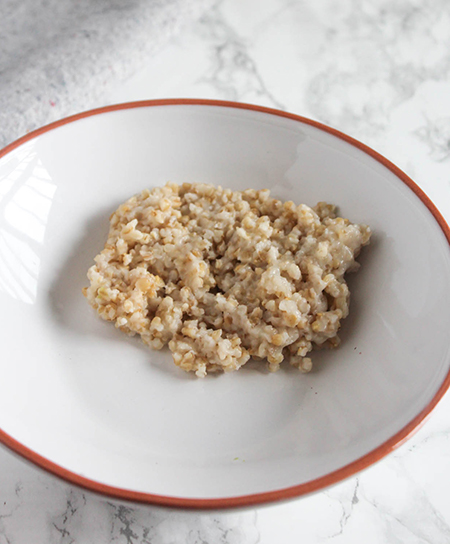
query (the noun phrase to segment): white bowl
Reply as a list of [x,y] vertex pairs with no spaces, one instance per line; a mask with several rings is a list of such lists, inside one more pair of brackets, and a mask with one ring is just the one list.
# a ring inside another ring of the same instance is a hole
[[[0,441],[23,457],[74,484],[118,499],[178,507],[217,508],[257,504],[306,494],[336,482],[377,461],[405,440],[424,420],[449,386],[450,274],[449,228],[430,201],[404,173],[366,146],[334,130],[298,116],[254,106],[202,100],[167,100],[118,105],[77,115],[31,133],[0,152],[0,294],[2,355],[0,359]],[[361,270],[349,279],[352,294],[351,313],[342,328],[342,346],[336,350],[313,353],[315,370],[306,376],[288,366],[273,375],[252,364],[234,373],[197,379],[174,366],[168,353],[151,351],[135,338],[129,338],[98,318],[81,294],[88,268],[105,241],[109,216],[119,203],[145,188],[168,182],[210,182],[232,188],[270,188],[274,196],[313,205],[322,199],[339,205],[341,215],[372,226],[373,242],[360,254]]]

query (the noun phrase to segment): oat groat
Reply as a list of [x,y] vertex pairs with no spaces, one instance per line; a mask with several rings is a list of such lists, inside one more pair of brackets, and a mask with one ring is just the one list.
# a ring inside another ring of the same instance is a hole
[[269,190],[234,191],[205,184],[168,184],[164,187],[146,190],[121,205],[111,217],[109,236],[105,246],[88,272],[90,286],[84,289],[85,296],[103,319],[115,322],[116,327],[131,335],[138,333],[144,342],[156,350],[168,345],[176,365],[201,377],[208,372],[237,370],[251,358],[267,359],[270,371],[276,371],[284,358],[305,373],[311,369],[311,360],[307,355],[315,347],[325,345],[335,347],[340,342],[337,334],[341,321],[349,312],[349,291],[343,274],[358,268],[355,258],[363,245],[369,244],[370,228],[336,216],[334,206],[322,203],[313,208],[271,198]]

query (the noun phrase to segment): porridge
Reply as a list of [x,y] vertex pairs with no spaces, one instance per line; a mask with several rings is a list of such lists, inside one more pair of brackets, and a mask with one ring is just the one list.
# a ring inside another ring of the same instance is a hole
[[206,184],[168,185],[144,191],[121,205],[111,216],[109,235],[105,246],[88,272],[90,286],[83,291],[89,302],[103,319],[115,322],[116,327],[130,335],[139,334],[146,344],[155,349],[168,345],[176,365],[201,377],[208,372],[237,370],[251,358],[267,360],[269,370],[276,371],[284,359],[305,373],[313,366],[308,352],[320,346],[336,347],[339,343],[338,328],[349,311],[349,291],[343,275],[358,268],[355,258],[370,238],[370,228],[336,216],[334,206],[322,202],[313,208],[271,198],[269,190],[234,191]]

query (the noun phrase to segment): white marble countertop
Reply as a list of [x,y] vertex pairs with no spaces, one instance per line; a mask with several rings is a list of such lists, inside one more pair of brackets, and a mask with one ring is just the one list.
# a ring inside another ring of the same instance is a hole
[[[375,0],[366,2],[322,0],[224,0],[197,22],[191,23],[156,54],[148,56],[141,68],[127,81],[106,86],[91,106],[142,99],[173,97],[201,97],[243,101],[284,109],[332,125],[378,150],[411,176],[427,193],[450,221],[450,4],[445,0]],[[4,449],[0,449],[0,544],[94,544],[113,543],[136,544],[233,544],[314,543],[417,544],[450,542],[450,507],[446,485],[450,478],[450,394],[446,395],[420,431],[411,439],[378,464],[332,488],[291,502],[252,510],[214,513],[182,512],[116,503],[70,486],[23,462]]]

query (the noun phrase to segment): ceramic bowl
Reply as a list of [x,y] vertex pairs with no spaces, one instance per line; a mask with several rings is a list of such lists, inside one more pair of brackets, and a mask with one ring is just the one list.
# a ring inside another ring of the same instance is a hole
[[[256,106],[201,100],[162,100],[118,105],[83,113],[35,131],[2,150],[0,161],[0,336],[0,440],[12,450],[46,470],[74,484],[118,499],[185,508],[220,508],[253,505],[303,495],[328,486],[374,463],[402,443],[425,419],[449,386],[450,274],[449,229],[429,199],[403,172],[366,146],[330,128],[301,117]],[[372,243],[360,254],[361,271],[349,277],[352,310],[342,327],[342,344],[337,350],[314,352],[314,371],[305,375],[286,365],[278,373],[268,373],[262,363],[249,365],[237,372],[199,379],[176,368],[168,352],[154,352],[98,318],[80,293],[87,284],[86,272],[105,242],[109,216],[117,205],[142,189],[170,182],[207,182],[235,189],[268,187],[275,197],[313,205],[323,200],[337,204],[342,215],[373,228]]]

